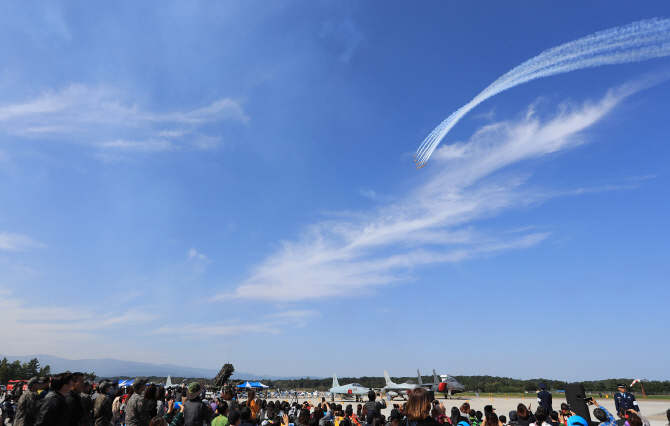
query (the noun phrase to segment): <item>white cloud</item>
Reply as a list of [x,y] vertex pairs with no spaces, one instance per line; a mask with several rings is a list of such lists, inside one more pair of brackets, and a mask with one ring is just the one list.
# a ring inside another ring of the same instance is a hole
[[0,339],[6,352],[21,353],[39,353],[44,350],[45,342],[49,342],[50,353],[71,353],[73,347],[80,344],[85,339],[90,343],[98,341],[111,351],[116,344],[102,333],[107,330],[132,327],[155,320],[158,316],[138,307],[118,312],[102,309],[97,313],[84,306],[55,306],[42,301],[37,303],[12,296],[11,292],[0,287],[0,309],[3,313],[3,326],[0,330]]
[[529,176],[513,176],[496,172],[523,159],[536,158],[585,143],[581,132],[605,116],[630,92],[612,91],[598,102],[587,102],[580,106],[562,106],[560,113],[548,120],[538,118],[531,107],[525,117],[515,121],[499,122],[483,127],[467,142],[443,147],[434,153],[430,168],[424,169],[426,180],[422,186],[398,201],[373,211],[339,219],[325,220],[308,227],[296,241],[282,241],[282,247],[254,269],[248,278],[220,296],[278,301],[290,301],[339,296],[392,283],[412,280],[412,268],[434,263],[457,262],[476,256],[507,250],[531,247],[547,238],[551,233],[526,231],[508,232],[503,231],[496,235],[481,233],[469,225],[472,221],[545,200],[550,195],[523,189]]
[[43,248],[47,247],[43,244],[33,240],[29,237],[25,235],[10,233],[6,232],[2,232],[0,235],[0,250],[9,251],[23,251],[35,248]]
[[178,149],[178,147],[168,141],[164,140],[129,141],[127,140],[114,140],[116,141],[102,142],[98,145],[101,147],[108,148],[113,148],[121,150],[132,151],[152,152],[169,151]]
[[151,332],[155,334],[168,334],[172,336],[180,336],[181,338],[200,339],[210,337],[229,336],[252,333],[269,333],[276,334],[281,331],[275,326],[269,323],[251,324],[242,324],[233,321],[227,322],[209,322],[204,319],[203,322],[181,325],[173,325],[157,328]]
[[290,311],[286,311],[278,312],[272,315],[272,317],[289,320],[298,320],[308,318],[317,317],[321,315],[320,312],[312,310],[294,310]]
[[152,111],[143,107],[134,100],[127,100],[122,91],[104,87],[94,88],[80,84],[72,84],[59,91],[45,91],[39,96],[24,102],[0,105],[0,132],[25,138],[58,139],[89,146],[103,151],[156,152],[187,148],[210,150],[220,145],[221,135],[207,133],[202,129],[204,125],[224,120],[247,123],[249,119],[238,101],[228,98],[218,99],[204,106],[189,110],[175,111]]
[[207,267],[207,266],[213,261],[203,254],[198,252],[195,248],[190,248],[188,255],[188,263],[190,267],[192,274],[196,276],[200,275],[204,273]]

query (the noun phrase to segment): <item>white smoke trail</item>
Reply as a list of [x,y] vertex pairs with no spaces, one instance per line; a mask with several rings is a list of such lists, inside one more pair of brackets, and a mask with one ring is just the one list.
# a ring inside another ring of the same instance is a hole
[[467,104],[456,111],[436,127],[424,141],[416,152],[415,161],[417,168],[423,167],[440,142],[454,125],[473,108],[485,100],[505,90],[538,78],[567,72],[579,69],[595,67],[603,65],[636,62],[670,55],[670,19],[654,19],[636,22],[631,24],[599,32],[548,50],[516,67],[496,80]]

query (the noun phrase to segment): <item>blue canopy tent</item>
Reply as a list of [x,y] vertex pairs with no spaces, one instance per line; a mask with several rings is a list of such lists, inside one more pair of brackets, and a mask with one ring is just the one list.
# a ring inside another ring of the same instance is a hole
[[241,384],[236,387],[241,388],[258,388],[262,389],[264,388],[268,388],[268,386],[261,384],[263,383],[257,382],[252,382],[248,381],[246,382]]
[[119,387],[124,387],[131,386],[134,380],[120,380],[118,384]]

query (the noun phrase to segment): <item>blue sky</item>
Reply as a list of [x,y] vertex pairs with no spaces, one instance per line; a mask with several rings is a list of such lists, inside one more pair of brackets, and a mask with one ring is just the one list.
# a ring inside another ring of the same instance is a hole
[[670,58],[588,69],[540,79],[508,90],[480,104],[450,131],[426,167],[417,172],[411,158],[433,128],[504,73],[544,50],[599,31],[670,14],[667,2],[272,2],[247,2],[82,3],[0,4],[0,234],[0,306],[3,312],[3,353],[14,355],[45,353],[68,358],[111,358],[218,368],[229,358],[239,371],[276,375],[349,376],[414,374],[417,368],[442,374],[480,374],[572,380],[620,377],[670,380],[665,364],[670,353],[666,307],[670,263],[668,119],[670,84],[658,78],[670,68]]

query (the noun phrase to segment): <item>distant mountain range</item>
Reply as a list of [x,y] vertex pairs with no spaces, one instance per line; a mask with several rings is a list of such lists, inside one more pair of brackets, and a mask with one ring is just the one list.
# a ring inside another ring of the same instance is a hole
[[[90,373],[94,372],[99,377],[140,376],[147,376],[198,377],[210,379],[215,377],[220,370],[179,366],[171,364],[157,364],[111,359],[91,359],[71,360],[44,354],[37,355],[15,356],[0,355],[0,359],[6,358],[11,362],[15,360],[26,362],[34,358],[38,359],[41,366],[49,365],[53,374],[64,371],[78,371]],[[235,371],[232,379],[245,380],[256,380],[267,379],[271,380],[292,379],[298,379],[303,377],[267,376],[262,376],[244,372]],[[314,378],[318,377],[308,376]]]

